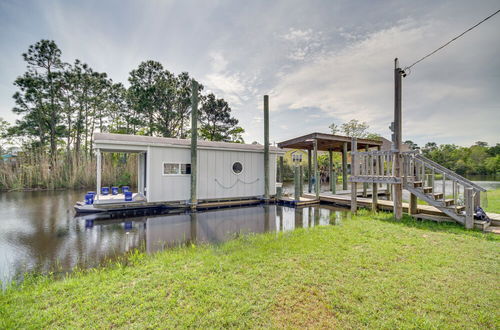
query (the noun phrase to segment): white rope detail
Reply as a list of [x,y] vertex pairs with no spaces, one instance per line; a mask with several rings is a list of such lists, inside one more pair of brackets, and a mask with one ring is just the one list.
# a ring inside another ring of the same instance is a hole
[[215,178],[215,182],[221,186],[222,188],[227,189],[231,189],[239,182],[240,182],[244,184],[253,184],[259,181],[259,178],[255,179],[255,180],[250,182],[246,182],[238,178],[233,184],[229,186],[225,186]]

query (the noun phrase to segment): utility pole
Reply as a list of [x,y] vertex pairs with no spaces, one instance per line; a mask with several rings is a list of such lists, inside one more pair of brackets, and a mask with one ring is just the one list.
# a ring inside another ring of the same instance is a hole
[[401,220],[402,216],[402,189],[401,160],[401,156],[402,126],[402,76],[404,72],[399,66],[398,58],[395,59],[394,77],[395,81],[394,116],[392,141],[393,157],[394,157],[393,164],[393,175],[401,182],[393,184],[393,209],[394,215],[397,220]]

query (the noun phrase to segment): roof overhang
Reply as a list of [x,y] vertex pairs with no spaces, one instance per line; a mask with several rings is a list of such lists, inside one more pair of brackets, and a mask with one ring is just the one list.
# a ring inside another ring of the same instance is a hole
[[[352,137],[321,133],[312,133],[278,143],[278,147],[283,148],[312,150],[314,145],[314,140],[317,141],[318,150],[323,151],[342,151],[345,142],[347,145],[347,150],[351,152],[351,145]],[[380,140],[357,138],[357,150],[365,149],[366,148],[381,147],[383,143]]]

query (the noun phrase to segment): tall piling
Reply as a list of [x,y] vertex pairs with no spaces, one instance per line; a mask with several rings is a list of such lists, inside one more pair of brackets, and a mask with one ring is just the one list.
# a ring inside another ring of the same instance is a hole
[[[396,57],[395,62],[394,74],[395,84],[394,111],[394,123],[393,146],[394,155],[393,166],[393,175],[400,180],[402,179],[400,154],[402,139],[402,91],[401,87],[402,83],[402,71],[399,67],[398,59]],[[402,219],[402,183],[393,184],[393,197],[394,213],[395,219],[400,220]]]
[[315,191],[316,199],[319,200],[320,194],[320,184],[318,166],[318,144],[317,139],[313,139],[313,145],[314,171],[315,187]]
[[265,201],[269,201],[270,196],[269,195],[269,138],[269,96],[264,94],[264,173],[264,197]]
[[342,188],[343,190],[347,190],[348,189],[347,174],[347,151],[348,149],[347,142],[345,142],[343,143],[342,154],[342,177],[343,181],[342,184]]
[[191,113],[191,177],[191,198],[190,203],[192,209],[196,209],[197,199],[197,141],[198,133],[197,129],[198,117],[198,83],[194,79],[192,80],[191,103],[192,108]]
[[295,201],[299,201],[300,199],[300,190],[299,175],[300,177],[299,171],[299,167],[296,165],[294,168],[294,199]]

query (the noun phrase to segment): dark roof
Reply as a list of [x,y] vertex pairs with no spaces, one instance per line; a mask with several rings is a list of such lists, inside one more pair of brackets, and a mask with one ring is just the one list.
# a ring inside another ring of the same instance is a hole
[[[317,139],[318,150],[322,151],[326,151],[330,150],[335,151],[342,151],[343,144],[347,142],[347,148],[350,152],[352,139],[351,137],[322,133],[313,133],[298,137],[278,143],[278,147],[282,148],[301,149],[313,149],[313,140]],[[382,146],[382,141],[371,139],[358,138],[357,141],[358,150],[369,148]]]

